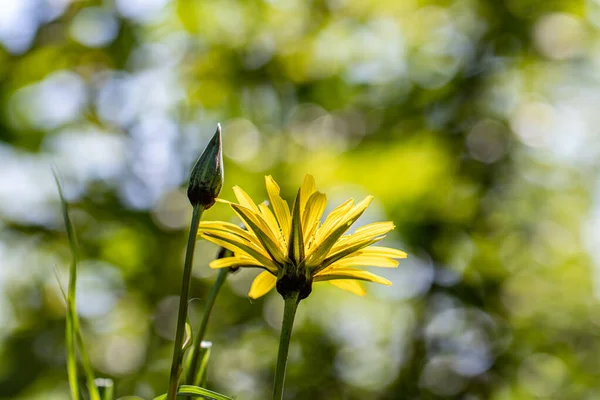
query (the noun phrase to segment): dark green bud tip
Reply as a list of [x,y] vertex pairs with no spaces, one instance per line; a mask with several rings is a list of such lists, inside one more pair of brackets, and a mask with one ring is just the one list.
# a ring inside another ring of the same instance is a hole
[[221,136],[221,126],[217,123],[217,130],[200,157],[196,162],[191,172],[187,194],[192,206],[201,205],[206,209],[210,208],[214,203],[220,192],[223,185],[224,175]]

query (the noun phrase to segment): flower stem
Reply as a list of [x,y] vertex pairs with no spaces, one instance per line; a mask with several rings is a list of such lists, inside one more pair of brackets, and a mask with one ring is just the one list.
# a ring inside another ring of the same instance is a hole
[[202,318],[199,329],[195,338],[190,359],[190,362],[186,378],[186,383],[192,385],[199,385],[196,381],[196,377],[198,374],[199,361],[201,352],[201,344],[204,338],[208,324],[209,319],[218,294],[220,289],[226,280],[227,276],[229,272],[229,268],[224,268],[220,270],[216,280],[213,285],[208,297],[207,303]]
[[175,400],[177,392],[183,356],[183,352],[182,348],[187,317],[189,291],[191,280],[192,267],[196,240],[199,223],[205,207],[201,204],[194,206],[186,251],[180,299],[176,333],[172,363],[170,375],[169,386],[167,394],[167,400]]
[[297,308],[300,301],[298,292],[293,292],[284,298],[285,303],[282,327],[280,337],[279,349],[275,377],[273,392],[273,400],[281,400],[283,397],[283,392],[289,347],[293,324]]

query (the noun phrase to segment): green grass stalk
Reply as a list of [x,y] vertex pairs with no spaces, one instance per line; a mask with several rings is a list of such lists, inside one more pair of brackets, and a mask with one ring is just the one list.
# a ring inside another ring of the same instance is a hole
[[226,279],[229,272],[229,268],[220,269],[220,270],[216,280],[213,285],[209,294],[207,302],[198,331],[195,337],[185,382],[191,385],[199,385],[203,375],[200,373],[201,365],[200,361],[203,352],[201,346],[205,336],[212,310],[219,292]]
[[61,185],[55,170],[54,175],[60,197],[64,222],[66,229],[72,257],[69,269],[69,280],[67,294],[61,287],[67,303],[66,330],[67,364],[68,377],[72,400],[79,400],[80,396],[80,392],[78,380],[77,359],[77,346],[80,353],[86,379],[90,400],[101,400],[98,389],[95,384],[95,378],[87,352],[82,338],[79,321],[76,309],[76,295],[77,265],[79,258],[79,252],[75,232],[68,211],[68,204],[64,197]]
[[179,306],[176,335],[168,389],[167,394],[167,400],[175,400],[177,394],[177,390],[182,369],[182,364],[184,352],[183,347],[186,327],[188,307],[188,299],[191,280],[193,261],[195,247],[198,228],[205,207],[199,204],[194,206],[186,251]]
[[284,299],[285,303],[284,308],[284,312],[282,326],[280,337],[278,356],[274,382],[273,395],[272,400],[282,400],[283,396],[284,385],[291,335],[296,312],[300,301],[298,292],[294,292],[287,295]]

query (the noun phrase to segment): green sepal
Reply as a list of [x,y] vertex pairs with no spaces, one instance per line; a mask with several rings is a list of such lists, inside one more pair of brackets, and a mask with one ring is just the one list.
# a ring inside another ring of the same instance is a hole
[[303,235],[301,222],[300,191],[299,189],[293,208],[289,242],[288,256],[297,267],[305,256]]

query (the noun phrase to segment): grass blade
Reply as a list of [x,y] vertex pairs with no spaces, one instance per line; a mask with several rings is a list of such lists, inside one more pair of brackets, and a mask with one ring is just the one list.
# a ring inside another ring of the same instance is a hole
[[[202,399],[209,400],[234,400],[231,398],[226,396],[219,393],[208,390],[200,387],[188,385],[183,385],[179,387],[177,395],[185,397],[198,397]],[[166,394],[164,394],[153,399],[155,400],[162,400],[166,399]]]
[[76,313],[75,301],[77,272],[76,269],[78,253],[74,235],[68,213],[68,206],[64,198],[62,190],[56,171],[53,171],[59,193],[61,204],[61,208],[72,254],[72,259],[69,270],[69,276],[68,291],[66,295],[67,306],[66,325],[66,338],[65,338],[67,350],[67,371],[72,400],[80,400],[77,365],[77,355],[75,333],[73,317]]
[[96,387],[98,387],[99,391],[101,394],[101,400],[114,400],[114,384],[112,380],[107,378],[103,379],[100,378],[95,381]]
[[[67,308],[66,325],[67,369],[71,395],[73,400],[79,400],[79,389],[77,365],[77,346],[79,348],[90,397],[90,400],[101,400],[98,389],[95,384],[95,378],[83,340],[80,329],[79,321],[76,309],[76,296],[77,264],[79,257],[78,246],[73,226],[68,213],[68,205],[64,197],[61,185],[56,170],[53,170],[54,176],[60,197],[62,213],[71,251],[72,259],[69,268],[69,276],[68,289],[66,295]],[[61,285],[61,290],[64,296],[65,292]]]
[[[113,397],[99,396],[98,385],[95,384],[96,380],[85,346],[79,327],[77,314],[75,315],[73,328],[76,338],[75,337],[76,343],[79,348],[86,379],[88,385],[90,394],[90,400],[112,400]],[[60,280],[58,270],[55,265],[54,273],[61,292],[66,303],[68,304],[68,296]],[[95,397],[94,392],[98,393],[98,397]],[[107,381],[111,381],[108,378]]]
[[212,342],[205,342],[201,344],[201,350],[200,357],[201,361],[200,363],[200,367],[198,371],[198,378],[200,379],[199,386],[206,386],[207,381],[208,363],[210,356],[211,349],[212,345]]
[[208,367],[208,363],[212,346],[212,342],[208,341],[201,341],[199,348],[198,355],[198,367],[196,372],[188,377],[188,383],[192,385],[196,385],[202,387],[206,386],[206,380]]

